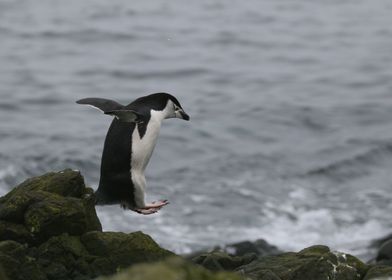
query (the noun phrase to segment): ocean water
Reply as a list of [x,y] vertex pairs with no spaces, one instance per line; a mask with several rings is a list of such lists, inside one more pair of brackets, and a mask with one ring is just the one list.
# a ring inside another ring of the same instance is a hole
[[368,258],[372,253],[368,247],[371,241],[392,231],[390,215],[392,208],[392,1],[342,0],[334,1],[284,0],[243,1],[211,0],[191,1],[169,0],[133,1],[75,0],[0,0],[0,195],[28,177],[65,168],[80,169],[88,186],[97,187],[103,141],[111,119],[95,110],[75,104],[76,99],[87,97],[111,98],[125,104],[142,95],[164,91],[177,96],[192,121],[168,120],[164,122],[159,141],[147,170],[147,200],[167,199],[172,203],[157,214],[144,216],[112,206],[97,208],[104,229],[129,232],[143,230],[164,246],[182,254],[213,245],[262,238],[284,250],[298,250],[313,244],[323,244]]

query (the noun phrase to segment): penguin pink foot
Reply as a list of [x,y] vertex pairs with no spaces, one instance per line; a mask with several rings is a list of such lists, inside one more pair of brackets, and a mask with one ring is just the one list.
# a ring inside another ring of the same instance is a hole
[[140,214],[147,215],[152,214],[158,212],[161,208],[170,203],[166,200],[158,200],[160,201],[155,201],[149,204],[146,204],[144,208],[142,208],[134,209],[134,211]]
[[140,214],[147,215],[153,214],[157,212],[158,212],[159,208],[150,208],[148,209],[134,209],[134,211]]
[[155,201],[149,204],[146,204],[145,208],[144,206],[144,209],[149,208],[159,208],[159,209],[163,207],[164,206],[169,204],[168,200],[157,200],[159,201]]

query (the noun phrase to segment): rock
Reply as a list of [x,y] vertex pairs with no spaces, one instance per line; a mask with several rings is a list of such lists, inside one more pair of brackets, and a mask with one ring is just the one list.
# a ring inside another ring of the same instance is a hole
[[241,257],[237,256],[231,256],[224,252],[220,251],[213,251],[213,252],[202,254],[198,256],[191,259],[192,262],[200,265],[207,269],[214,271],[221,271],[223,270],[232,271],[241,266],[248,264],[257,258],[255,254],[249,254]]
[[97,278],[100,280],[126,280],[130,279],[135,280],[155,280],[159,279],[170,280],[201,280],[199,279],[208,280],[239,280],[243,278],[233,273],[224,272],[214,273],[190,263],[180,258],[171,258],[162,262],[147,264],[142,264],[134,266],[129,269],[114,276]]
[[26,227],[22,224],[17,224],[5,221],[0,221],[0,240],[13,240],[22,243],[31,243],[33,240],[32,236]]
[[392,265],[392,239],[391,239],[384,242],[379,249],[376,259],[377,264]]
[[38,191],[43,191],[52,193],[57,194],[61,196],[68,197],[82,198],[83,195],[90,193],[90,191],[85,187],[84,180],[79,171],[74,171],[70,169],[66,169],[59,172],[53,172],[47,173],[41,176],[35,177],[28,179],[22,183],[9,193],[7,196],[13,196],[17,193],[21,192]]
[[40,244],[50,237],[66,233],[76,235],[80,235],[86,232],[94,230],[103,230],[95,211],[91,189],[85,187],[83,178],[79,172],[73,171],[68,169],[57,173],[52,172],[44,175],[27,180],[0,199],[0,240],[13,240],[24,243],[31,243]]
[[6,275],[11,279],[25,280],[46,279],[66,280],[73,279],[91,279],[103,275],[110,275],[135,264],[162,260],[168,257],[176,256],[175,254],[159,247],[151,237],[140,232],[128,234],[123,233],[99,232],[96,231],[87,233],[82,236],[72,236],[65,233],[51,238],[37,247],[28,247],[13,241],[4,241],[0,242],[0,264],[6,268]]
[[191,259],[199,255],[207,253],[213,251],[221,251],[226,253],[232,256],[243,256],[249,254],[253,254],[258,257],[278,254],[283,252],[275,246],[268,243],[263,239],[259,239],[253,242],[251,241],[243,241],[222,246],[214,246],[214,247],[198,251],[187,255],[186,258]]
[[274,255],[281,253],[283,253],[277,247],[272,245],[268,243],[264,240],[263,239],[259,239],[253,242],[249,241],[244,241],[227,245],[223,248],[224,251],[231,255],[236,256],[243,256],[247,254],[254,254],[259,257],[263,256]]
[[377,265],[372,267],[368,270],[368,271],[365,276],[362,280],[370,280],[372,279],[377,280],[375,279],[384,280],[391,279],[392,277],[392,267],[388,266]]
[[70,236],[67,234],[63,234],[63,235],[50,238],[48,241],[42,244],[32,252],[42,270],[44,271],[49,279],[75,279],[75,275],[85,275],[86,278],[94,274],[87,262],[94,257],[88,255],[88,253],[81,242],[79,236]]
[[46,277],[36,262],[35,258],[31,257],[29,254],[27,246],[21,244],[14,241],[2,241],[0,244],[0,265],[3,269],[3,273],[10,279],[17,280],[23,280],[27,279],[34,280],[39,280],[46,279]]
[[141,232],[136,232],[127,234],[119,232],[100,232],[96,231],[87,233],[80,238],[82,242],[91,255],[106,257],[110,257],[113,262],[120,265],[128,266],[133,263],[157,261],[175,255],[175,254],[167,250],[163,249],[149,236]]
[[270,279],[293,280],[311,279],[314,280],[327,280],[331,279],[342,280],[360,280],[365,274],[367,270],[367,266],[353,256],[340,253],[332,252],[325,246],[314,246],[295,253],[286,253],[274,256],[269,256],[260,258],[247,265],[237,268],[238,271],[253,279]]
[[[254,242],[241,242],[229,245],[214,251],[199,254],[193,257],[194,264],[177,257],[173,258],[175,254],[160,247],[151,237],[140,232],[131,233],[103,232],[94,207],[94,197],[91,189],[85,187],[82,177],[79,172],[67,170],[57,173],[50,173],[27,180],[0,199],[0,280],[85,280],[121,272],[117,275],[102,279],[185,279],[223,279],[278,280],[301,280],[305,279],[320,280],[367,280],[392,276],[392,268],[387,266],[368,266],[352,256],[332,251],[326,246],[314,246],[295,253],[279,253],[277,249],[262,240]],[[388,241],[381,246],[377,262],[389,262],[392,256],[392,243]]]
[[175,254],[167,250],[161,248],[151,237],[140,232],[138,232],[127,234],[119,232],[89,232],[81,237],[81,240],[88,252],[95,257],[92,264],[94,270],[99,271],[99,275],[107,275],[136,263],[145,262],[150,262],[164,259],[168,257],[175,256]]
[[[264,239],[260,239],[253,242],[249,241],[245,241],[234,243],[224,246],[216,246],[211,249],[207,249],[191,253],[185,256],[185,258],[199,264],[214,270],[222,269],[220,262],[217,258],[231,259],[231,263],[235,263],[241,265],[248,263],[258,257],[266,256],[271,255],[275,255],[282,252],[277,247],[267,243]],[[222,259],[222,262],[227,262]],[[235,268],[231,265],[232,269]],[[233,258],[238,257],[240,258]]]
[[175,255],[171,252],[161,248],[151,237],[140,232],[128,234],[111,232],[101,232],[102,228],[95,210],[93,193],[91,189],[85,187],[83,178],[78,171],[67,170],[55,173],[53,172],[27,180],[0,199],[0,266],[3,270],[6,278],[20,280],[66,280],[73,279],[77,280],[90,279],[103,275],[110,275],[137,263],[157,261]]

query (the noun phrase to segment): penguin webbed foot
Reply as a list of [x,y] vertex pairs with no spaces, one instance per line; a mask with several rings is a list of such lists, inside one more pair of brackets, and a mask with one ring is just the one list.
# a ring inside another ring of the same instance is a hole
[[146,204],[144,208],[161,208],[166,205],[169,204],[168,200],[157,200],[159,201],[155,201],[149,204]]
[[168,200],[157,200],[159,201],[155,201],[149,204],[146,204],[145,207],[141,208],[131,209],[134,211],[140,214],[147,215],[151,214],[156,213],[164,206],[168,204],[169,204]]

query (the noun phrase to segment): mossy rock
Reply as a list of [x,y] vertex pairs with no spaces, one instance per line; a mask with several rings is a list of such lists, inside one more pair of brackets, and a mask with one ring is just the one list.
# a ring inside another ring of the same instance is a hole
[[42,200],[30,205],[25,214],[25,224],[27,228],[37,241],[40,242],[47,240],[49,237],[59,235],[63,233],[68,233],[72,235],[79,235],[92,230],[101,230],[100,224],[93,222],[91,224],[90,215],[85,214],[92,209],[88,209],[83,200],[71,197],[64,197],[54,194],[46,192],[37,191],[33,193],[41,197]]
[[5,240],[13,240],[22,243],[30,243],[34,240],[33,239],[30,233],[25,226],[21,224],[17,224],[5,221],[0,221],[0,241]]
[[257,258],[255,254],[249,254],[241,257],[237,256],[231,256],[224,252],[220,251],[214,251],[212,252],[203,254],[192,259],[191,261],[213,271],[227,270],[228,271],[234,270],[239,267],[248,264]]
[[63,234],[63,235],[50,238],[49,240],[42,244],[34,251],[34,255],[41,268],[49,279],[63,280],[74,279],[91,279],[94,275],[88,263],[92,258],[82,244],[78,236],[70,236],[67,234]]
[[286,253],[275,256],[264,257],[257,260],[248,265],[243,266],[237,269],[239,271],[255,279],[262,279],[267,272],[275,274],[280,280],[301,280],[305,279],[320,280],[328,280],[332,279],[341,280],[360,280],[365,274],[368,267],[356,258],[350,255],[330,251],[328,247],[319,245],[308,248],[296,253]]
[[3,270],[2,273],[5,274],[8,279],[17,280],[43,280],[47,279],[45,273],[44,274],[36,261],[36,259],[30,256],[28,247],[24,245],[18,243],[14,241],[2,241],[0,244],[0,266]]
[[0,198],[0,240],[14,240],[22,243],[26,242],[30,244],[38,244],[43,242],[49,238],[64,233],[68,233],[72,235],[81,235],[87,231],[102,230],[102,227],[96,213],[94,205],[94,200],[91,189],[85,187],[83,177],[78,172],[67,169],[63,171],[55,173],[53,172],[27,180],[14,189],[6,195]]
[[141,232],[136,232],[127,234],[119,232],[99,232],[97,231],[84,234],[81,238],[82,243],[91,255],[97,256],[96,262],[101,266],[108,266],[115,271],[129,266],[136,263],[158,261],[176,254],[162,248],[149,236]]
[[16,193],[20,192],[33,191],[44,191],[60,195],[59,196],[80,198],[88,192],[85,185],[83,177],[79,171],[74,171],[70,169],[66,169],[59,172],[50,172],[43,175],[27,179],[13,190],[5,196],[12,196]]
[[369,270],[367,271],[366,276],[362,279],[365,280],[370,280],[374,279],[374,280],[378,279],[379,280],[383,280],[392,279],[392,268],[391,266],[375,265],[376,266],[371,266]]
[[40,199],[35,193],[36,191],[43,192],[47,192],[65,197],[83,198],[92,192],[85,186],[83,177],[81,176],[80,172],[68,169],[58,172],[52,172],[36,177],[28,179],[16,187],[6,195],[0,198],[0,219],[11,221],[17,223],[23,223],[24,213],[29,206],[30,205]]
[[195,265],[180,258],[169,258],[169,259],[161,262],[146,264],[141,264],[133,266],[125,271],[109,277],[101,277],[97,280],[126,280],[130,279],[135,280],[155,280],[159,279],[170,280],[238,280],[245,279],[235,273],[223,272],[214,273]]

